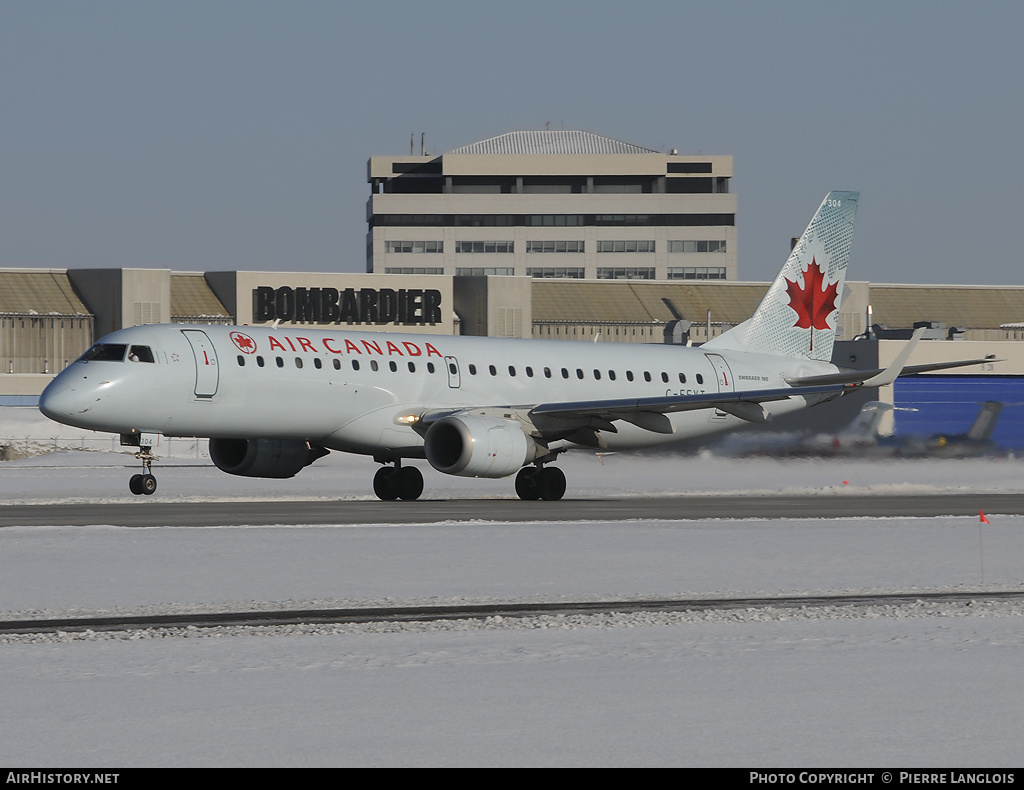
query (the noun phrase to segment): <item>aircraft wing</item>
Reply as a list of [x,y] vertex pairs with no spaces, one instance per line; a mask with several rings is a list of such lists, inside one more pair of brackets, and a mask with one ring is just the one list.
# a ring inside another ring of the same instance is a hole
[[766,422],[769,416],[762,407],[761,403],[784,400],[796,396],[822,396],[817,400],[825,400],[842,394],[847,387],[837,384],[747,391],[621,399],[543,403],[529,409],[528,416],[541,432],[557,428],[559,423],[582,425],[605,430],[615,430],[611,423],[622,420],[659,433],[672,433],[672,427],[665,415],[669,413],[714,408],[752,422]]
[[[786,381],[796,386],[808,386],[832,384],[841,384],[875,386],[885,382],[871,382],[872,378],[879,377],[887,371],[882,369],[872,369],[870,370],[851,370],[838,373],[812,376],[787,378]],[[931,363],[907,366],[903,367],[898,376],[905,376],[934,371],[1002,361],[992,358],[983,358],[953,362]]]

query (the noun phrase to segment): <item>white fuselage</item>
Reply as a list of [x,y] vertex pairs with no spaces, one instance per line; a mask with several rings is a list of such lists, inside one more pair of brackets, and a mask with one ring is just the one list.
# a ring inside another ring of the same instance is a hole
[[[72,364],[48,386],[39,403],[43,412],[57,421],[99,431],[227,438],[297,439],[348,452],[422,457],[423,438],[401,418],[444,410],[521,407],[526,410],[538,404],[785,388],[785,377],[835,371],[834,366],[813,361],[738,352],[713,353],[687,347],[335,331],[290,327],[151,325],[118,330],[97,342],[110,353]],[[608,449],[638,448],[724,431],[742,422],[713,408],[669,414],[673,433],[658,433],[620,421],[617,433],[603,434]],[[802,396],[765,404],[765,410],[776,416],[808,405]],[[141,361],[132,361],[134,347],[141,347]]]

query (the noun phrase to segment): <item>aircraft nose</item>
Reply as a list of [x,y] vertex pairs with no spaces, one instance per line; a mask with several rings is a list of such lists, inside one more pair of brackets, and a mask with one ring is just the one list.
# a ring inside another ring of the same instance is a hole
[[66,423],[75,404],[74,392],[66,380],[62,380],[59,376],[45,388],[39,399],[39,409],[47,417],[57,422]]

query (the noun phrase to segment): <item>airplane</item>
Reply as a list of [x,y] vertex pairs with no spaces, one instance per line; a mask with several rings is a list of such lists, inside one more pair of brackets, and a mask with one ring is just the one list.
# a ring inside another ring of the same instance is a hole
[[880,440],[879,430],[883,419],[895,409],[892,405],[877,401],[867,401],[849,425],[835,433],[822,433],[810,435],[794,433],[755,435],[737,433],[727,437],[713,446],[713,450],[716,454],[732,456],[807,457],[846,455],[874,455]]
[[118,330],[100,339],[44,389],[38,406],[44,415],[63,424],[121,434],[122,445],[137,447],[143,470],[128,481],[133,494],[152,494],[157,488],[152,466],[160,436],[209,437],[210,460],[224,473],[245,476],[288,479],[330,451],[365,454],[381,465],[373,479],[373,491],[381,500],[416,500],[423,492],[423,474],[405,460],[424,459],[441,474],[498,479],[515,474],[515,491],[522,500],[560,500],[566,491],[566,475],[553,463],[568,449],[607,452],[638,449],[729,430],[823,402],[858,387],[889,384],[899,375],[984,362],[980,360],[904,367],[921,329],[886,370],[843,371],[830,363],[859,193],[833,190],[825,198],[752,317],[699,347],[425,335],[271,326],[142,325]]
[[971,425],[965,433],[946,435],[940,434],[925,436],[889,437],[884,443],[893,447],[894,454],[903,457],[927,457],[958,458],[971,457],[994,452],[997,448],[996,442],[991,438],[1005,404],[998,401],[985,401],[981,406]]

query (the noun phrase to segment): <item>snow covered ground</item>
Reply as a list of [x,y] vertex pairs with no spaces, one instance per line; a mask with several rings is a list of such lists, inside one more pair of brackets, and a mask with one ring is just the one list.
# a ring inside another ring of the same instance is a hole
[[[808,612],[759,610],[711,616],[551,618],[438,626],[198,631],[127,638],[106,636],[0,640],[0,763],[26,767],[456,765],[1007,767],[1021,764],[1019,713],[1024,707],[1021,607],[1014,606],[918,606]],[[0,530],[0,617],[285,605],[564,599],[881,590],[1021,589],[1024,518],[994,517],[984,526],[976,518],[737,520],[539,524],[468,523],[410,526],[205,528],[15,527]],[[1022,490],[1022,465],[1014,461],[728,460],[708,456],[568,458],[571,495],[745,491],[814,491],[827,498],[885,491]],[[200,454],[159,466],[161,499],[367,498],[372,462],[328,456],[290,481],[253,481],[225,476]],[[132,456],[78,450],[0,462],[0,497],[9,502],[126,500]],[[485,519],[487,498],[513,496],[510,481],[454,480],[425,470],[430,496],[481,497]],[[32,437],[51,427],[28,410],[0,408],[0,430]]]

